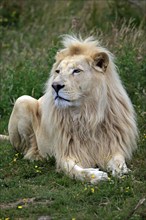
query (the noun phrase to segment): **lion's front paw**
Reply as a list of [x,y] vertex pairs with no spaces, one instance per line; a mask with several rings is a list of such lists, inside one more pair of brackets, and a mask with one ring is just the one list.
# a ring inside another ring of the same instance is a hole
[[81,173],[82,177],[82,180],[90,182],[92,184],[97,184],[99,181],[104,180],[108,180],[108,176],[106,172],[100,171],[98,170],[100,169],[94,169],[90,168],[88,169],[83,169]]
[[117,159],[113,159],[109,161],[108,166],[108,170],[111,171],[112,171],[112,175],[115,176],[119,176],[119,177],[130,172],[130,171],[129,167],[128,169],[126,164],[125,161],[122,161]]

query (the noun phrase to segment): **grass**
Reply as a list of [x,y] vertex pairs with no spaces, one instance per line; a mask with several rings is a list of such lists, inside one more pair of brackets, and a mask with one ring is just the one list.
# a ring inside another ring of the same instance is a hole
[[[123,178],[119,179],[111,177],[111,180],[107,182],[102,182],[96,186],[89,185],[75,180],[72,180],[62,173],[57,173],[55,169],[55,161],[51,157],[49,161],[45,161],[30,162],[22,159],[22,155],[16,153],[9,143],[0,143],[0,177],[1,189],[0,194],[1,206],[0,219],[5,220],[12,219],[40,219],[44,216],[53,219],[74,219],[78,220],[95,219],[112,220],[125,219],[138,220],[146,218],[146,203],[143,203],[134,213],[134,209],[140,200],[146,196],[146,162],[145,158],[146,152],[146,127],[145,123],[146,113],[146,79],[145,75],[146,71],[146,61],[145,50],[146,46],[145,35],[145,28],[143,24],[142,12],[140,13],[141,21],[130,18],[126,16],[128,9],[136,19],[139,14],[133,7],[124,8],[126,12],[121,12],[120,16],[118,15],[117,4],[108,5],[105,1],[75,1],[71,0],[65,1],[34,1],[14,1],[2,1],[1,14],[1,31],[2,49],[0,65],[1,69],[0,94],[0,133],[7,134],[7,126],[9,117],[15,100],[20,96],[26,94],[39,98],[43,93],[44,85],[49,75],[49,72],[54,61],[54,57],[57,50],[60,46],[58,35],[80,30],[83,35],[97,34],[103,42],[117,57],[116,62],[119,69],[119,73],[136,110],[140,137],[138,141],[138,149],[135,153],[132,160],[128,165],[132,172]],[[114,20],[114,11],[117,10],[117,16]],[[125,13],[125,19],[120,17],[122,13]],[[76,18],[76,22],[73,27],[73,19]]]

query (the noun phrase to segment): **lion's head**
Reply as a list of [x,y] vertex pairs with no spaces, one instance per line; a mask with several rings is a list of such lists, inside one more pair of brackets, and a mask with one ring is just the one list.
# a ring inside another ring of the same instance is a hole
[[57,53],[56,62],[53,67],[51,81],[52,85],[52,93],[54,100],[55,105],[59,108],[66,108],[72,106],[80,106],[84,103],[90,102],[92,99],[98,98],[102,98],[100,97],[105,90],[106,84],[104,79],[106,74],[110,58],[109,56],[109,52],[104,49],[100,47],[98,42],[93,40],[93,38],[89,38],[84,41],[80,41],[77,39],[69,36],[65,38],[65,44],[66,48]]

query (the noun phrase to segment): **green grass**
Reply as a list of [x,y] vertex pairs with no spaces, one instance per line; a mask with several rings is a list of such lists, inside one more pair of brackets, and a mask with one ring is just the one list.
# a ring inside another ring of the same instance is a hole
[[[87,1],[83,0],[77,1],[70,0],[66,1],[61,0],[57,1],[48,0],[38,1],[18,1],[2,1],[2,7],[0,9],[2,16],[0,19],[1,24],[1,41],[2,39],[0,65],[1,69],[0,76],[0,133],[7,134],[7,126],[9,117],[15,100],[20,96],[26,94],[39,98],[43,93],[45,82],[49,76],[49,72],[54,61],[54,57],[57,50],[60,46],[59,37],[62,34],[80,30],[83,36],[93,34],[101,39],[106,47],[117,56],[116,63],[119,69],[119,74],[136,110],[140,137],[138,141],[138,149],[135,153],[131,162],[128,162],[128,166],[132,171],[129,175],[121,179],[111,177],[111,181],[99,183],[96,187],[74,180],[72,180],[62,173],[57,173],[55,169],[55,162],[53,158],[44,161],[30,162],[22,159],[22,155],[16,153],[9,143],[0,143],[0,179],[1,189],[0,194],[1,206],[0,219],[39,219],[40,216],[49,216],[53,219],[70,219],[83,220],[94,219],[112,220],[125,219],[138,220],[146,218],[146,203],[144,203],[132,214],[131,214],[140,199],[146,197],[146,127],[145,123],[146,119],[146,57],[145,51],[146,45],[142,11],[136,10],[134,6],[127,6],[120,12],[115,0],[111,5],[108,1]],[[72,27],[72,19],[75,17],[79,18],[79,22],[76,27]],[[129,10],[132,17],[136,19],[135,23],[129,16]],[[115,12],[117,9],[117,18],[115,19]],[[124,13],[125,18],[120,17]],[[32,202],[28,201],[32,198]]]

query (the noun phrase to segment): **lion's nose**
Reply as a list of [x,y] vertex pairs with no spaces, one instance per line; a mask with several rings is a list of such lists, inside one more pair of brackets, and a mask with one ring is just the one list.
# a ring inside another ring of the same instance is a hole
[[55,82],[52,84],[53,89],[56,91],[57,94],[59,91],[60,90],[66,86]]

